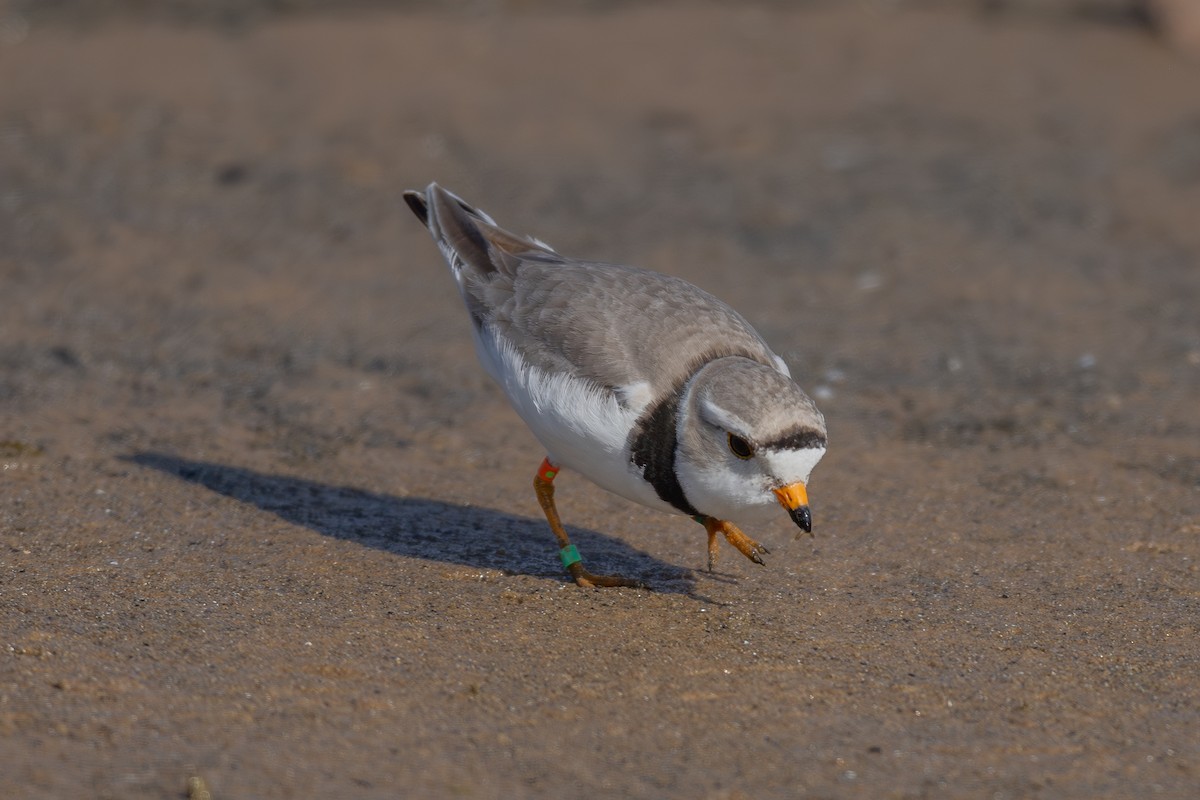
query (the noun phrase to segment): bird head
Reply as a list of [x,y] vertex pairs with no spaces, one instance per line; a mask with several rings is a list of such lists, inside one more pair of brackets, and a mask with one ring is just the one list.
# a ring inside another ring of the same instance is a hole
[[689,501],[702,514],[733,522],[762,520],[783,509],[800,529],[810,533],[812,525],[806,489],[812,470],[826,451],[827,434],[824,418],[810,398],[785,373],[743,357],[726,357],[710,361],[693,376],[681,398],[677,429],[676,473]]

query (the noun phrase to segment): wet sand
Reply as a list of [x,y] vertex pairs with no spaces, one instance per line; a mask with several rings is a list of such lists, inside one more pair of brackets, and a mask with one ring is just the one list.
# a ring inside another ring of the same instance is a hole
[[[270,16],[236,28],[111,20],[5,29],[0,67],[0,794],[10,797],[179,797],[199,777],[216,797],[1195,797],[1200,785],[1200,92],[1200,65],[1134,28],[1087,19],[973,15],[957,10],[673,6],[600,10]],[[692,522],[636,507],[565,472],[557,482],[560,509],[589,567],[645,580],[653,590],[584,591],[567,582],[530,485],[542,452],[475,361],[466,319],[438,253],[399,196],[434,179],[569,255],[642,265],[689,279],[739,308],[775,346],[826,413],[832,443],[810,486],[816,538],[795,540],[790,520],[749,532],[773,551],[763,568],[725,547],[718,572],[706,573],[704,532]]]

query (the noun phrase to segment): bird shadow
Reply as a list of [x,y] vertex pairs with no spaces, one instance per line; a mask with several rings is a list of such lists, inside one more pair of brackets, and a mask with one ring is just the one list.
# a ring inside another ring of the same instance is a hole
[[[271,513],[292,524],[304,526],[320,534],[399,555],[521,575],[568,580],[555,558],[555,542],[545,522],[490,509],[421,498],[399,497],[297,478],[263,473],[236,466],[187,459],[162,453],[141,452],[119,457],[122,461],[151,468]],[[620,540],[598,532],[569,526],[568,532],[596,572],[609,572],[640,580],[657,591],[683,594],[695,599],[708,600],[695,594],[695,573],[635,549]]]

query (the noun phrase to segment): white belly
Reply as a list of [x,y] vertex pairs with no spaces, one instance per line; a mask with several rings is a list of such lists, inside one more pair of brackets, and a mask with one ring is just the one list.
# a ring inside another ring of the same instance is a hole
[[587,382],[565,374],[551,374],[527,364],[515,349],[496,337],[475,330],[476,349],[483,366],[502,387],[513,407],[543,446],[553,464],[578,472],[608,491],[648,507],[672,513],[679,512],[661,499],[632,462],[627,447],[629,435],[642,409],[622,406],[615,396]]

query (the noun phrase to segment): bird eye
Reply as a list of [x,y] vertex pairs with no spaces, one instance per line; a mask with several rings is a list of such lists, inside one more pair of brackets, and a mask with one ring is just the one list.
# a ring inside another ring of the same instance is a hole
[[731,433],[727,434],[728,447],[733,454],[740,459],[747,460],[754,456],[754,449],[751,444],[741,437]]

